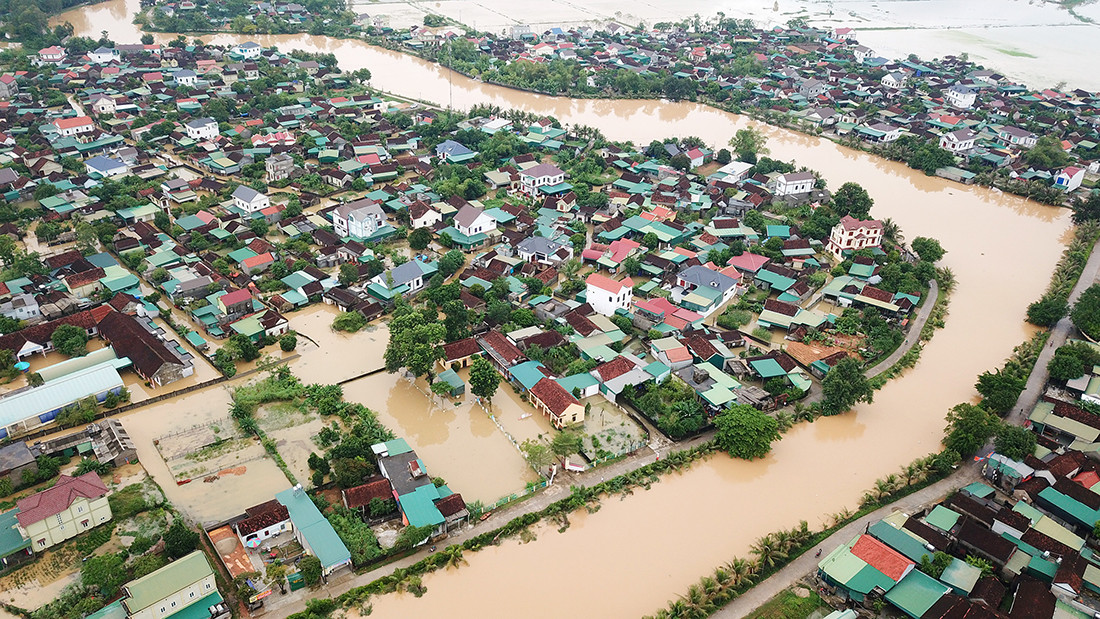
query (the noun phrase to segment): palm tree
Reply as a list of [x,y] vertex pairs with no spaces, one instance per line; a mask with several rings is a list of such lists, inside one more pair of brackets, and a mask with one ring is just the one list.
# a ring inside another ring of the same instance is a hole
[[756,542],[751,549],[752,553],[757,556],[762,566],[773,567],[777,561],[787,558],[787,553],[777,545],[772,536],[768,535]]
[[441,552],[446,557],[445,568],[457,568],[461,565],[465,565],[469,563],[464,559],[461,545],[454,544],[444,548]]
[[795,542],[789,531],[782,530],[775,533],[772,539],[773,539],[777,548],[784,552],[789,552],[795,544]]
[[956,279],[952,270],[948,267],[941,267],[938,272],[939,278],[939,282],[944,292],[949,292],[953,290],[956,284]]
[[886,218],[882,221],[883,227],[883,234],[885,238],[897,244],[902,244],[904,241],[904,236],[901,232],[900,228],[897,223],[892,220],[892,218]]
[[755,568],[751,562],[742,558],[736,558],[724,565],[730,576],[731,587],[739,587],[749,581],[755,573]]

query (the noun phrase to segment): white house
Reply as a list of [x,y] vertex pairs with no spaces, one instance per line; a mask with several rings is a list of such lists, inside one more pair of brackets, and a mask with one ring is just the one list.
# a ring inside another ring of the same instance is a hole
[[332,212],[334,231],[340,237],[350,236],[360,239],[367,239],[388,222],[385,214],[377,202],[366,199],[361,199],[340,206]]
[[843,27],[833,29],[831,38],[838,41],[845,41],[855,37],[855,31],[853,28]]
[[270,201],[268,196],[244,185],[242,185],[236,188],[232,194],[234,206],[248,213],[252,213],[264,210],[270,207]]
[[409,211],[410,223],[411,228],[431,227],[442,221],[442,214],[423,202],[417,201],[408,207]]
[[233,52],[245,59],[253,59],[261,55],[263,48],[257,43],[250,41],[239,44],[233,48]]
[[185,123],[185,130],[188,137],[194,140],[207,140],[212,139],[219,134],[218,122],[211,118],[194,119]]
[[197,74],[193,71],[189,69],[183,69],[173,74],[173,77],[178,85],[190,87],[194,86],[198,78]]
[[93,111],[98,114],[113,114],[117,109],[117,104],[112,97],[105,95],[97,95],[92,100],[91,106]]
[[454,218],[454,227],[465,236],[473,236],[477,234],[488,234],[496,230],[497,223],[495,219],[485,214],[483,210],[468,204],[461,208]]
[[975,103],[977,95],[977,91],[971,87],[960,84],[953,84],[945,93],[945,98],[948,103],[957,108],[964,109],[968,109]]
[[774,183],[773,195],[778,196],[796,195],[808,193],[812,191],[817,180],[811,171],[782,174],[775,178]]
[[54,486],[17,501],[16,528],[23,539],[31,542],[34,553],[61,543],[96,526],[111,520],[112,514],[108,500],[109,490],[96,473],[90,472],[76,477],[61,475]]
[[883,224],[877,220],[858,220],[846,214],[831,231],[826,249],[838,260],[843,260],[843,252],[868,248],[872,249],[880,246],[883,236]]
[[908,76],[902,72],[892,72],[884,76],[881,80],[882,86],[893,89],[900,89],[905,86]]
[[955,154],[965,153],[974,147],[977,134],[969,128],[963,128],[941,135],[939,142],[939,146]]
[[620,309],[625,311],[629,309],[632,303],[632,289],[633,283],[631,279],[627,278],[621,281],[617,281],[598,273],[592,273],[586,279],[586,301],[596,312],[608,316],[612,315]]
[[874,57],[874,51],[870,48],[862,45],[858,45],[851,49],[857,62],[862,63],[868,59]]
[[38,55],[38,61],[40,64],[45,63],[58,63],[64,60],[66,56],[66,53],[64,49],[58,46],[52,46],[39,50]]
[[1015,126],[1005,125],[998,133],[998,140],[1006,146],[1017,146],[1028,149],[1034,146],[1037,142],[1039,136],[1029,131]]
[[55,119],[52,123],[61,136],[70,137],[94,131],[95,126],[91,118],[87,116],[78,116],[76,117]]
[[127,174],[129,169],[125,163],[117,159],[99,155],[89,159],[84,162],[89,175],[94,177],[107,178]]
[[874,142],[883,143],[890,143],[900,138],[901,134],[901,128],[885,123],[876,123],[863,128],[864,139]]
[[247,509],[245,518],[233,525],[242,544],[248,548],[255,548],[271,537],[292,530],[292,525],[287,508],[274,499]]
[[1084,178],[1085,169],[1077,167],[1067,167],[1060,172],[1055,178],[1054,186],[1061,189],[1066,192],[1070,192],[1080,187]]
[[565,172],[556,166],[548,163],[543,163],[519,172],[521,184],[521,190],[528,195],[535,195],[538,191],[540,187],[547,187],[559,184],[564,182]]
[[120,59],[120,53],[118,49],[102,47],[100,47],[88,53],[89,61],[96,64],[106,64]]
[[525,238],[516,244],[516,253],[522,260],[550,265],[556,265],[573,258],[573,248],[571,244],[563,243],[538,235]]

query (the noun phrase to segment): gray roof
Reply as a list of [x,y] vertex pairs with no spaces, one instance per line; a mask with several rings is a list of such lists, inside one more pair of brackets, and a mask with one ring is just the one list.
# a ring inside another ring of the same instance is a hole
[[232,194],[233,198],[239,199],[250,203],[263,194],[245,185],[241,185],[236,188]]
[[469,154],[473,152],[465,146],[453,140],[447,140],[437,145],[435,151],[438,156],[446,157],[447,156],[457,156]]
[[553,253],[564,246],[563,244],[541,236],[532,236],[524,239],[517,244],[517,249],[526,253],[541,253],[549,255]]
[[389,273],[392,280],[392,285],[395,287],[406,284],[423,275],[423,271],[416,260],[412,260],[391,269]]
[[679,278],[699,286],[705,286],[723,292],[735,286],[737,282],[732,278],[719,272],[713,271],[703,266],[695,265],[686,268],[678,274]]
[[35,459],[32,453],[25,443],[21,442],[17,442],[1,447],[0,448],[0,476],[8,472],[34,462]]
[[483,212],[483,210],[469,204],[465,204],[458,212],[455,216],[454,220],[457,226],[468,228],[472,225]]
[[193,128],[201,128],[207,126],[211,124],[217,124],[217,121],[211,118],[199,118],[187,122],[186,126]]

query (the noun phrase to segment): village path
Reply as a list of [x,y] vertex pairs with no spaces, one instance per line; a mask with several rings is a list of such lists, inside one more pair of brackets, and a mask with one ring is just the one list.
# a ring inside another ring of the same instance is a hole
[[[911,514],[922,508],[940,500],[959,488],[981,479],[979,464],[969,460],[949,477],[889,504],[846,525],[821,542],[818,547],[827,551],[846,543],[873,523],[878,521],[895,511],[900,511]],[[815,571],[820,560],[813,551],[808,551],[765,580],[757,584],[722,608],[711,615],[716,618],[739,619],[748,615],[781,592],[793,586],[805,576]]]
[[[1064,344],[1075,328],[1070,318],[1066,315],[1052,329],[1023,390],[1018,399],[1016,405],[1006,418],[1009,423],[1023,424],[1041,396],[1049,376],[1048,365],[1052,358],[1056,349]],[[1071,308],[1086,288],[1096,282],[1100,271],[1100,240],[1098,240],[1069,298]]]
[[918,343],[925,324],[938,300],[939,290],[938,282],[934,279],[929,282],[929,292],[914,321],[903,343],[892,354],[865,373],[868,378],[872,378],[887,370],[900,360],[914,345]]

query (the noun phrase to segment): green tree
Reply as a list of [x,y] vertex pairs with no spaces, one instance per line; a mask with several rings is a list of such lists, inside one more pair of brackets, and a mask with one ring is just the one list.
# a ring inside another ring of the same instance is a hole
[[1096,365],[1100,364],[1100,353],[1086,342],[1072,342],[1058,348],[1049,364],[1048,368],[1052,379],[1064,381],[1079,378],[1088,372]]
[[128,580],[127,570],[125,568],[125,560],[121,554],[117,553],[88,557],[81,566],[81,581],[84,586],[96,590],[103,599],[110,599],[116,594],[120,586]]
[[654,249],[658,247],[660,240],[656,233],[652,232],[648,232],[643,236],[640,243],[650,249]]
[[520,449],[523,453],[527,461],[532,467],[541,472],[554,461],[554,455],[550,448],[547,444],[540,440],[527,439],[520,445]]
[[992,372],[985,372],[981,374],[975,386],[977,390],[984,398],[983,403],[988,409],[1001,414],[1008,412],[1016,403],[1026,383],[1025,379],[1006,368]]
[[191,529],[183,522],[182,518],[177,517],[164,535],[165,549],[169,556],[173,558],[180,558],[192,552],[198,547],[200,539],[199,534]]
[[850,357],[842,360],[827,373],[822,383],[823,398],[820,404],[824,415],[836,415],[851,409],[858,402],[872,403],[874,388],[864,374],[858,361]]
[[1088,221],[1093,221],[1100,220],[1100,193],[1092,192],[1085,198],[1076,198],[1072,204],[1074,223],[1079,225]]
[[715,159],[717,163],[721,165],[725,165],[731,162],[732,158],[730,151],[728,149],[722,148],[717,153]]
[[410,248],[417,251],[421,251],[427,248],[432,239],[432,232],[430,228],[424,227],[416,228],[408,235],[408,240]]
[[69,357],[80,357],[87,355],[87,348],[86,346],[88,338],[85,330],[75,325],[63,324],[56,328],[51,337],[51,341],[55,349]]
[[400,531],[393,547],[397,551],[402,551],[409,550],[419,545],[425,541],[430,537],[433,530],[432,526],[417,527],[409,525]]
[[966,403],[961,403],[952,408],[947,417],[948,424],[944,444],[948,449],[956,452],[964,457],[972,455],[982,448],[995,432],[1000,422],[996,417],[981,407]]
[[770,152],[766,145],[767,141],[767,136],[760,130],[754,127],[749,127],[738,130],[730,141],[729,145],[742,161],[755,162],[758,155],[766,155]]
[[446,332],[445,338],[447,342],[453,342],[466,337],[470,336],[469,323],[469,311],[464,303],[459,300],[455,299],[444,303],[442,309],[445,314],[445,318],[443,322]]
[[297,342],[297,335],[293,332],[288,332],[279,337],[279,341],[280,349],[284,352],[291,352],[296,348]]
[[299,560],[298,565],[298,569],[306,585],[313,587],[317,586],[320,582],[322,574],[322,566],[320,560],[316,557],[312,555],[306,555]]
[[849,215],[857,219],[864,219],[868,217],[874,201],[863,187],[854,182],[847,182],[842,185],[832,197],[832,207],[838,216]]
[[1035,325],[1042,327],[1052,327],[1065,316],[1069,309],[1067,300],[1064,296],[1048,293],[1038,300],[1029,305],[1027,311],[1027,321]]
[[574,454],[579,454],[583,447],[583,437],[576,432],[566,430],[555,435],[551,442],[551,451],[557,456],[562,458]]
[[386,370],[392,373],[403,367],[417,377],[427,375],[429,384],[434,380],[434,364],[442,355],[441,345],[446,333],[445,327],[433,319],[429,320],[418,311],[411,311],[396,317],[390,323],[389,343],[384,354]]
[[684,153],[679,153],[671,158],[670,163],[671,166],[678,170],[685,171],[689,170],[691,166],[691,161]]
[[357,266],[351,263],[340,264],[338,278],[340,284],[346,287],[350,286],[358,281],[359,277],[359,272]]
[[465,264],[465,256],[460,250],[451,250],[442,256],[439,261],[439,272],[445,277],[449,277],[460,269]]
[[238,333],[230,337],[229,344],[236,352],[236,357],[247,362],[257,359],[260,355],[259,350],[254,342],[247,336]]
[[1076,327],[1093,340],[1100,339],[1100,284],[1092,284],[1082,294],[1072,309],[1070,317]]
[[776,419],[748,405],[734,405],[715,417],[714,424],[717,429],[716,438],[717,445],[732,456],[750,460],[766,456],[771,451],[771,443],[781,438],[778,423]]
[[946,253],[936,239],[925,237],[916,237],[911,243],[912,250],[917,253],[921,260],[931,263],[937,263],[943,256]]
[[1059,139],[1053,136],[1047,135],[1039,138],[1034,146],[1023,154],[1023,158],[1031,167],[1052,170],[1064,167],[1069,163],[1070,158],[1063,148]]
[[470,366],[469,379],[471,392],[476,396],[485,398],[491,407],[491,401],[499,386],[500,382],[500,375],[489,361],[482,357],[475,357]]
[[359,311],[351,311],[349,312],[341,312],[334,320],[332,324],[332,328],[339,331],[350,332],[356,332],[362,329],[366,324],[366,319]]
[[1033,454],[1037,443],[1035,434],[1029,429],[1009,424],[1002,424],[997,431],[995,441],[995,451],[1016,461],[1021,461],[1028,455]]

